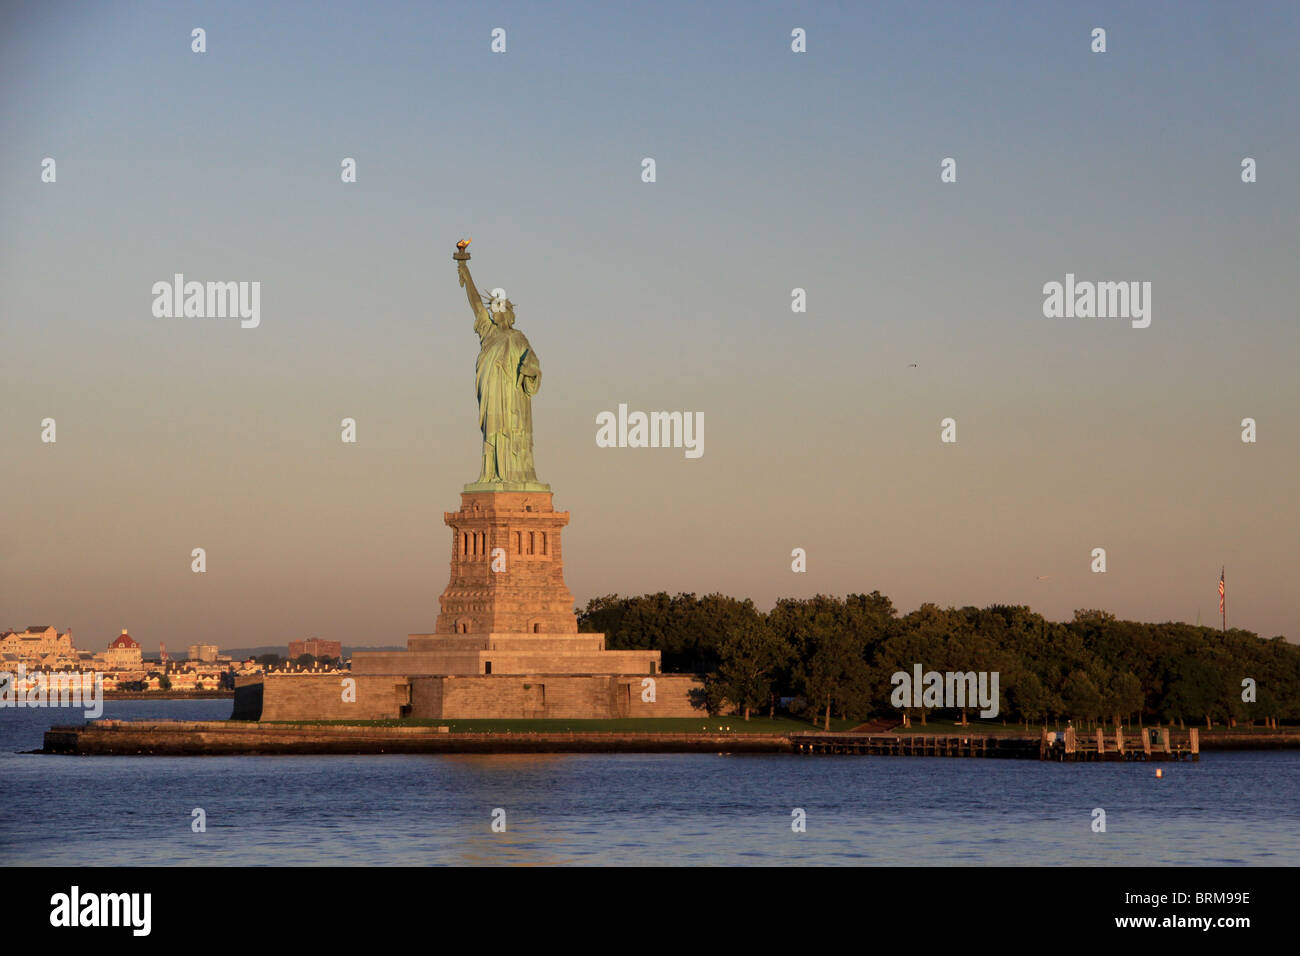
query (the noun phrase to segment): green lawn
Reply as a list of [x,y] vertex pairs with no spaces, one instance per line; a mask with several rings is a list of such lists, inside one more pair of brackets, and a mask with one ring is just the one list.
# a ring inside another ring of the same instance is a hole
[[[1207,731],[1202,722],[1199,726],[1200,735],[1229,734],[1257,734],[1261,735],[1282,734],[1295,734],[1300,733],[1300,728],[1294,725],[1282,724],[1276,729],[1267,728],[1261,725],[1253,727],[1240,723],[1235,727],[1229,727],[1221,723],[1216,723],[1211,731]],[[1198,725],[1188,723],[1187,728]]]
[[[783,734],[821,729],[821,725],[786,717],[769,718],[756,716],[747,721],[738,716],[703,718],[641,718],[574,720],[552,719],[477,719],[473,720],[403,719],[361,721],[339,720],[291,721],[267,721],[271,724],[337,725],[385,727],[414,726],[448,726],[452,733],[555,733],[576,732],[773,733]],[[832,730],[843,731],[858,725],[858,721],[832,719]]]

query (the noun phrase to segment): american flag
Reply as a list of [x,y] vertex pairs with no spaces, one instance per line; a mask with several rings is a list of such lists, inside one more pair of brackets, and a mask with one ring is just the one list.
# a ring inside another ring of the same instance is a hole
[[1220,599],[1219,604],[1219,608],[1221,615],[1224,611],[1225,591],[1224,571],[1225,569],[1221,569],[1221,578],[1218,587],[1219,595]]

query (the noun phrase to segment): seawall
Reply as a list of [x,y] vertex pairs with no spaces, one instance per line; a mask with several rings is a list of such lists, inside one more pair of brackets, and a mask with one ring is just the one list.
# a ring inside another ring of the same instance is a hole
[[789,736],[778,734],[640,733],[612,732],[544,733],[449,733],[432,726],[390,727],[242,723],[237,721],[176,722],[95,721],[80,727],[53,727],[45,733],[43,754],[191,756],[273,754],[370,754],[393,753],[451,754],[566,753],[788,753],[794,751]]
[[[1039,737],[1013,735],[949,735],[821,733],[738,733],[626,731],[451,733],[437,726],[380,726],[230,721],[142,721],[98,720],[79,726],[53,727],[45,733],[42,753],[80,755],[146,755],[191,756],[219,755],[424,753],[429,754],[588,753],[784,753],[808,752],[930,756],[1039,756]],[[1200,738],[1202,751],[1300,749],[1300,733],[1219,733]],[[1186,751],[1186,741],[1174,739],[1175,751]]]

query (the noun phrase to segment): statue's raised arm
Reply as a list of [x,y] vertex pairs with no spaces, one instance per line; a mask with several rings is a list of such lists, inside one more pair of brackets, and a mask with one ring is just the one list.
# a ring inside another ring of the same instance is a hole
[[476,286],[472,278],[466,261],[461,259],[458,263],[458,273],[460,285],[466,289],[467,297],[476,318],[476,329],[480,321],[491,322],[490,317],[482,301]]

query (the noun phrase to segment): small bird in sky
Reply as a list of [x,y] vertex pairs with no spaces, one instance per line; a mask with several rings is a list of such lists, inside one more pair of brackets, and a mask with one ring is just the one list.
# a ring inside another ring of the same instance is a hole
[[1041,581],[1047,580],[1051,576],[1049,575],[1036,576],[1036,580]]
[[907,366],[909,368],[915,368],[919,367],[917,363],[912,363]]

